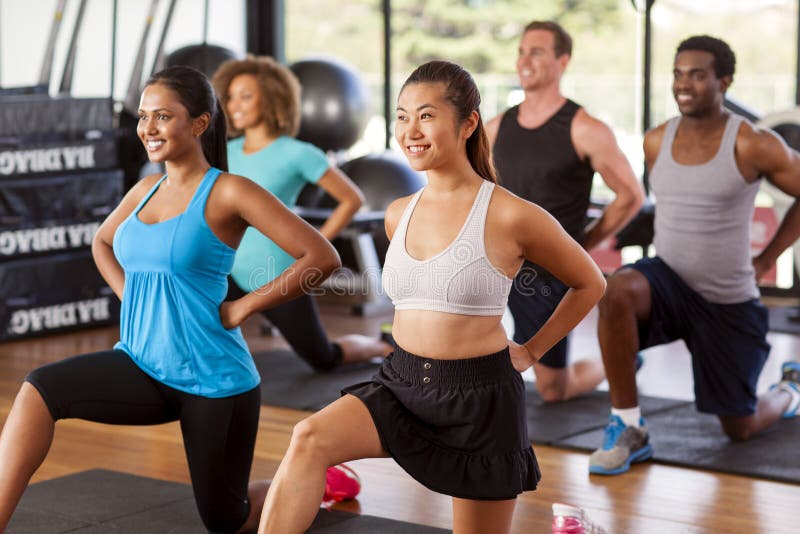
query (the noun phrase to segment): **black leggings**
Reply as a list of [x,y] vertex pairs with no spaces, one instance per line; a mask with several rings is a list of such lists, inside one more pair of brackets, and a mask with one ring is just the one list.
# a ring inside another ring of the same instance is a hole
[[[302,295],[288,302],[261,312],[279,331],[295,352],[307,363],[318,372],[329,371],[341,365],[343,356],[341,347],[336,343],[330,342],[320,320],[319,312],[313,297],[307,294]],[[229,280],[229,290],[226,300],[233,300],[241,297],[245,294],[230,277]]]
[[196,502],[203,522],[211,533],[236,533],[249,515],[248,484],[259,418],[260,387],[226,398],[208,398],[185,393],[162,384],[145,373],[123,351],[111,350],[78,356],[43,366],[31,372],[26,378],[41,394],[54,420],[76,418],[103,423],[131,425],[153,425],[179,420]]

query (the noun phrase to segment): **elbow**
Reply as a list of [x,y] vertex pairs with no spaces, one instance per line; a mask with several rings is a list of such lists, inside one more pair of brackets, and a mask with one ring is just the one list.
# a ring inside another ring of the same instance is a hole
[[629,217],[633,217],[641,208],[644,204],[645,198],[644,191],[637,181],[635,186],[628,190],[621,200],[621,204],[624,206],[625,210]]
[[333,272],[341,267],[342,263],[339,255],[335,248],[328,242],[326,242],[326,249],[318,264],[318,266],[323,273],[325,279],[333,273]]
[[596,275],[594,277],[589,287],[592,297],[594,304],[597,304],[602,298],[604,296],[607,284],[606,279],[600,269],[596,267],[595,270]]

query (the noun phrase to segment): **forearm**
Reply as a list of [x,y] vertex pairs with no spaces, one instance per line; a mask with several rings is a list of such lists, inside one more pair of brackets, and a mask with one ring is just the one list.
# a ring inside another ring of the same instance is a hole
[[359,204],[351,202],[340,202],[333,211],[330,216],[321,227],[319,231],[324,236],[330,241],[336,237],[345,226],[347,226],[359,208]]
[[600,299],[604,291],[605,283],[601,285],[581,289],[571,288],[565,295],[549,319],[532,338],[523,344],[534,360],[538,361],[542,356],[579,324]]
[[641,205],[635,198],[625,198],[618,196],[607,207],[600,216],[589,224],[585,230],[585,237],[582,244],[585,250],[590,250],[597,246],[609,237],[614,235],[621,230],[635,216]]
[[318,253],[311,253],[299,258],[279,276],[273,280],[249,293],[240,299],[240,303],[246,311],[246,316],[280,305],[310,291],[321,284],[340,264],[338,254],[328,242],[328,248]]
[[788,210],[775,234],[763,251],[759,254],[759,258],[771,265],[773,265],[782,252],[792,245],[800,236],[800,204],[798,200],[795,200]]
[[125,278],[124,271],[117,261],[114,255],[112,247],[101,241],[95,240],[92,244],[92,254],[97,267],[101,275],[106,282],[119,299],[122,300],[124,289]]

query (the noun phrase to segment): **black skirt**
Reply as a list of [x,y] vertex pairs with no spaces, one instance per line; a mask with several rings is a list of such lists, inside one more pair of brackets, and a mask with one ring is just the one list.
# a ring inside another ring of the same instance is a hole
[[527,432],[524,386],[521,376],[512,366],[507,348],[495,354],[460,360],[443,360],[420,357],[397,347],[372,380],[347,387],[341,392],[351,394],[363,401],[371,413],[385,451],[415,479],[433,491],[459,498],[475,500],[501,500],[512,499],[522,492],[535,489],[541,475]]

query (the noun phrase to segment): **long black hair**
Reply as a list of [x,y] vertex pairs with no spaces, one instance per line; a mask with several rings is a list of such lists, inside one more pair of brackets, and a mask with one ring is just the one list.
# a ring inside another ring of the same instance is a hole
[[201,140],[203,152],[209,164],[226,172],[228,171],[226,130],[226,120],[222,106],[208,78],[200,71],[191,67],[179,65],[166,68],[156,73],[146,82],[145,87],[155,84],[161,84],[175,92],[181,103],[187,110],[191,118],[196,118],[207,112],[210,117],[209,125],[202,135]]
[[407,86],[419,83],[443,83],[446,87],[445,98],[454,108],[460,121],[466,120],[474,110],[478,112],[478,123],[476,128],[468,139],[466,145],[468,159],[473,169],[484,179],[494,183],[498,183],[497,175],[492,161],[490,147],[479,109],[481,99],[479,91],[473,78],[463,67],[451,62],[439,60],[434,60],[420,66],[410,75],[401,88],[401,92]]

